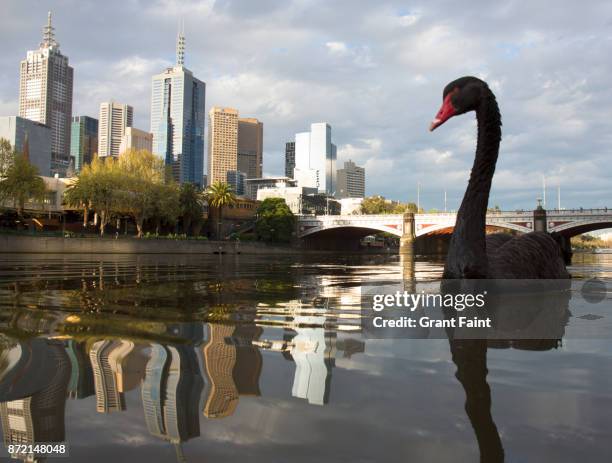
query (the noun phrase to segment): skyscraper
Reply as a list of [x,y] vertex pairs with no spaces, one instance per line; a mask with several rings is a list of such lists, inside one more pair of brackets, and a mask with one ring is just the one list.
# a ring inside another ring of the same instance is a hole
[[175,180],[182,183],[187,181],[201,186],[204,166],[205,95],[205,83],[194,77],[191,71],[184,66],[185,39],[182,30],[178,36],[177,44],[176,65],[153,77],[152,82],[151,115],[151,132],[153,136],[153,152],[165,160],[166,165],[171,166]]
[[356,165],[355,163],[350,160],[344,163],[344,168],[337,170],[337,198],[363,198],[365,195],[365,169]]
[[311,124],[311,131],[296,134],[295,143],[295,162],[294,177],[298,182],[298,186],[303,187],[316,188],[321,193],[334,196],[336,188],[336,146],[331,141],[331,127],[325,122]]
[[212,107],[209,112],[208,164],[208,183],[211,185],[216,182],[227,182],[227,173],[231,171],[237,171],[238,135],[238,111],[232,108]]
[[234,193],[240,196],[245,195],[245,189],[246,181],[247,177],[245,173],[240,171],[227,171],[227,178],[226,182],[231,185]]
[[247,178],[262,178],[263,138],[263,124],[255,118],[238,118],[238,125],[237,162],[237,170],[245,174]]
[[40,175],[48,176],[50,174],[51,158],[51,129],[46,125],[17,116],[0,117],[0,137],[8,140],[16,151],[23,153],[27,149],[30,163],[38,168]]
[[94,154],[98,152],[98,120],[87,116],[76,116],[72,118],[71,129],[71,137],[70,154],[74,161],[74,167],[77,172],[81,170],[83,166],[88,164],[92,161]]
[[112,156],[117,157],[120,153],[121,141],[126,132],[126,127],[132,127],[133,123],[133,108],[126,104],[122,104],[114,102],[103,102],[100,106],[98,141],[98,155],[101,157]]
[[285,148],[285,176],[289,178],[293,178],[294,174],[295,164],[295,142],[287,142]]
[[152,134],[133,127],[126,127],[124,136],[122,137],[119,152],[122,153],[130,149],[152,151]]
[[43,29],[43,39],[38,50],[29,50],[25,60],[21,61],[20,74],[19,116],[47,125],[51,130],[51,173],[65,174],[70,162],[70,136],[72,109],[73,79],[73,68],[69,66],[67,57],[60,53],[59,44],[55,39],[53,27],[51,21],[51,12],[49,12],[47,25]]

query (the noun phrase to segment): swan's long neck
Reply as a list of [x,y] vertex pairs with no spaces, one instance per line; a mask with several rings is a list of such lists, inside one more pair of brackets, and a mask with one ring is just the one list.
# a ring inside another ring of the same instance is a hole
[[488,273],[485,236],[486,220],[486,214],[492,181],[498,156],[501,134],[501,118],[495,97],[488,87],[476,112],[478,131],[476,154],[468,185],[458,212],[456,223],[451,240],[445,271],[445,278],[484,278]]

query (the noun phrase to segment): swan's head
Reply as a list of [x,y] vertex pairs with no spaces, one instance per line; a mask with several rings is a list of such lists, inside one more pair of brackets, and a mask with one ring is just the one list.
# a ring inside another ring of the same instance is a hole
[[483,81],[475,77],[467,76],[458,79],[448,84],[444,89],[442,106],[431,123],[429,130],[432,131],[454,116],[462,114],[476,109],[484,93],[488,88],[487,84]]

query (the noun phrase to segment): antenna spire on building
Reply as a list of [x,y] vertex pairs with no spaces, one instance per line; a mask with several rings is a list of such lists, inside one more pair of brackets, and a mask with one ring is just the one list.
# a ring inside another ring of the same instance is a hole
[[183,66],[184,64],[185,47],[184,26],[184,19],[179,24],[179,29],[177,38],[176,57],[176,62],[177,66]]
[[55,39],[54,27],[52,25],[52,14],[49,10],[47,24],[43,28],[43,42],[41,43],[41,47],[59,47],[59,45]]

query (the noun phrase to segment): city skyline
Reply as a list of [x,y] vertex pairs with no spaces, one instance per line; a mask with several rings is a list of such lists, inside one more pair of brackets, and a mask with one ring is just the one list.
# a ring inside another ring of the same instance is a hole
[[[593,39],[606,33],[598,15],[577,9],[573,15],[551,17],[537,4],[530,8],[533,19],[526,18],[516,6],[498,12],[496,30],[470,17],[466,25],[429,5],[417,4],[408,12],[398,2],[384,2],[375,14],[366,3],[359,8],[329,7],[329,18],[352,18],[354,27],[325,32],[320,21],[299,22],[316,5],[300,7],[292,16],[289,6],[241,6],[235,2],[169,2],[142,7],[140,18],[123,11],[115,37],[95,46],[78,36],[97,32],[102,24],[115,20],[118,12],[90,6],[99,18],[91,24],[77,19],[80,13],[52,4],[58,38],[75,71],[74,115],[96,115],[88,105],[112,98],[133,104],[138,118],[134,126],[146,128],[151,76],[173,62],[177,18],[184,17],[191,52],[187,54],[186,65],[209,84],[207,111],[212,105],[237,106],[243,114],[254,114],[267,125],[264,146],[264,176],[283,173],[285,142],[302,126],[316,120],[327,120],[335,129],[339,163],[351,159],[368,170],[368,195],[380,194],[397,200],[415,200],[417,182],[421,183],[421,202],[425,208],[443,208],[444,189],[448,191],[448,209],[457,209],[473,156],[473,121],[454,122],[434,137],[426,133],[426,125],[439,105],[442,86],[460,74],[474,74],[486,78],[498,94],[504,119],[504,140],[491,200],[507,208],[530,208],[541,194],[542,176],[546,174],[550,198],[560,182],[562,191],[561,206],[604,205],[612,190],[603,173],[607,156],[606,109],[612,97],[603,85],[607,65],[594,58],[607,50],[607,42]],[[0,69],[0,114],[15,116],[18,85],[17,63],[39,34],[46,10],[8,1],[5,52]],[[244,28],[234,41],[221,40],[215,33],[230,21]],[[254,25],[248,17],[287,19],[282,29],[266,33],[266,20]],[[468,8],[470,15],[474,8],[493,14],[495,7],[476,3]],[[557,58],[556,43],[565,40],[564,59]],[[586,24],[596,31],[590,37],[581,32]],[[87,31],[68,24],[88,23]],[[143,20],[156,27],[138,28]],[[584,67],[590,68],[588,78],[580,74]],[[305,88],[309,90],[308,102],[301,97]],[[602,3],[598,11],[608,11],[610,7]],[[243,33],[255,38],[245,42]],[[105,65],[111,72],[99,72]],[[583,63],[578,69],[571,61]],[[479,40],[486,33],[491,39]],[[465,36],[468,28],[474,36]],[[319,74],[322,65],[328,70]]]

